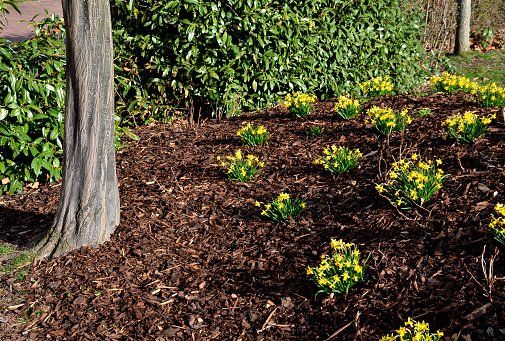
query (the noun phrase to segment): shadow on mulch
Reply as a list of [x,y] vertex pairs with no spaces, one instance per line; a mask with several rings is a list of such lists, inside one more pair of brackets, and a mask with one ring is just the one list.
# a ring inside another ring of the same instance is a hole
[[54,214],[42,214],[31,211],[23,211],[0,206],[0,240],[17,246],[20,248],[27,248],[36,243],[38,238],[47,230],[50,228],[54,218]]
[[211,139],[208,141],[200,141],[195,144],[195,145],[200,146],[206,146],[210,145],[215,146],[220,146],[241,147],[242,145],[241,141],[237,138],[233,138],[225,137],[223,138],[219,138]]

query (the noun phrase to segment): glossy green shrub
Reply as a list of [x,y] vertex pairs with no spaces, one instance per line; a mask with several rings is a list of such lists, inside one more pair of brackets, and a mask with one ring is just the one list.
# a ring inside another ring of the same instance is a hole
[[169,107],[195,112],[211,112],[215,115],[236,114],[243,110],[261,108],[275,103],[286,94],[297,91],[312,93],[323,99],[354,90],[358,84],[375,76],[389,75],[396,89],[403,91],[419,82],[421,73],[420,62],[424,55],[417,38],[421,31],[416,20],[402,14],[397,0],[315,0],[310,2],[290,0],[241,0],[219,1],[197,0],[154,0],[132,1],[114,0],[112,8],[116,49],[122,52],[121,60],[122,70],[128,70],[124,75],[126,84],[129,80],[140,86],[131,87],[129,96],[137,90],[139,95],[150,93],[147,103],[155,103],[154,107],[164,107],[158,114],[167,113]]
[[24,184],[30,182],[53,180],[60,178],[62,150],[61,136],[63,131],[63,111],[65,99],[65,53],[63,41],[60,36],[63,31],[62,23],[55,17],[43,21],[35,27],[36,37],[25,42],[11,43],[0,39],[0,195],[4,192],[14,193],[22,190]]
[[[20,192],[25,184],[29,183],[59,180],[61,175],[63,123],[66,85],[65,76],[65,45],[64,40],[65,32],[62,19],[57,16],[51,16],[34,25],[35,37],[26,41],[13,43],[0,38],[0,194]],[[121,118],[116,116],[116,148],[120,148],[122,144],[120,137],[126,135],[133,139],[138,138],[121,123]],[[119,94],[116,98],[120,108],[126,107]],[[116,77],[116,83],[122,80]]]

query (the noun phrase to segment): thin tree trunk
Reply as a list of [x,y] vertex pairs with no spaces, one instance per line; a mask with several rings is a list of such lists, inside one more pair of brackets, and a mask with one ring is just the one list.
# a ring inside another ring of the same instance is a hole
[[65,118],[64,160],[63,181],[59,206],[53,225],[38,247],[38,257],[54,257],[85,245],[95,246],[109,239],[119,222],[119,198],[115,166],[114,133],[113,53],[110,9],[109,0],[62,0],[67,34],[66,42],[67,52],[67,92]]
[[466,52],[470,49],[470,34],[471,12],[471,0],[459,0],[457,25],[457,31],[455,49],[455,53],[459,55]]

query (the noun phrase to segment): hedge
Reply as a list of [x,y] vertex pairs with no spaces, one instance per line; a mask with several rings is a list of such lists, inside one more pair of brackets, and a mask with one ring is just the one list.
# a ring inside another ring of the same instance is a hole
[[324,99],[352,90],[356,84],[373,76],[390,75],[400,92],[409,89],[420,80],[423,55],[419,40],[421,30],[417,19],[403,15],[398,0],[315,0],[311,1],[247,0],[214,1],[200,0],[114,0],[112,8],[116,49],[122,52],[118,62],[128,74],[124,78],[133,80],[140,86],[120,89],[124,96],[141,98],[140,93],[146,94],[157,104],[150,106],[166,108],[157,113],[165,116],[173,107],[178,110],[209,111],[218,116],[224,113],[230,115],[271,105],[287,92],[300,90],[314,93]]

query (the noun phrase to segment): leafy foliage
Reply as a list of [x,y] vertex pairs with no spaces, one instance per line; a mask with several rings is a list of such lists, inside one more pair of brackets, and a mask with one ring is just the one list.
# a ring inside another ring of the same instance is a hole
[[397,0],[316,0],[309,2],[290,0],[233,0],[229,1],[189,0],[156,0],[130,1],[114,0],[112,7],[117,60],[125,86],[118,90],[125,97],[136,97],[136,103],[145,106],[144,115],[148,115],[149,108],[160,108],[154,115],[163,116],[175,110],[208,111],[218,116],[224,114],[233,115],[245,110],[265,107],[275,103],[288,92],[300,91],[314,93],[322,100],[353,89],[356,85],[374,76],[390,75],[397,89],[405,90],[419,82],[421,73],[420,62],[424,56],[418,40],[420,32],[418,21],[403,14]]
[[58,179],[60,177],[62,152],[63,112],[65,97],[65,61],[64,44],[60,36],[64,31],[62,24],[56,17],[46,19],[34,27],[38,36],[27,41],[16,43],[10,43],[4,40],[0,40],[0,96],[2,100],[0,108],[0,193],[7,191],[13,193],[22,190],[24,183]]
[[[62,149],[63,119],[66,86],[65,75],[65,32],[63,21],[60,17],[53,15],[36,24],[32,21],[36,36],[24,42],[10,42],[4,39],[0,39],[0,132],[0,194],[7,192],[11,193],[20,192],[25,184],[44,181],[53,181],[60,178],[63,153]],[[134,140],[138,138],[122,123],[121,118],[116,117],[116,131],[115,142],[117,150],[123,146],[121,138],[124,134]]]

